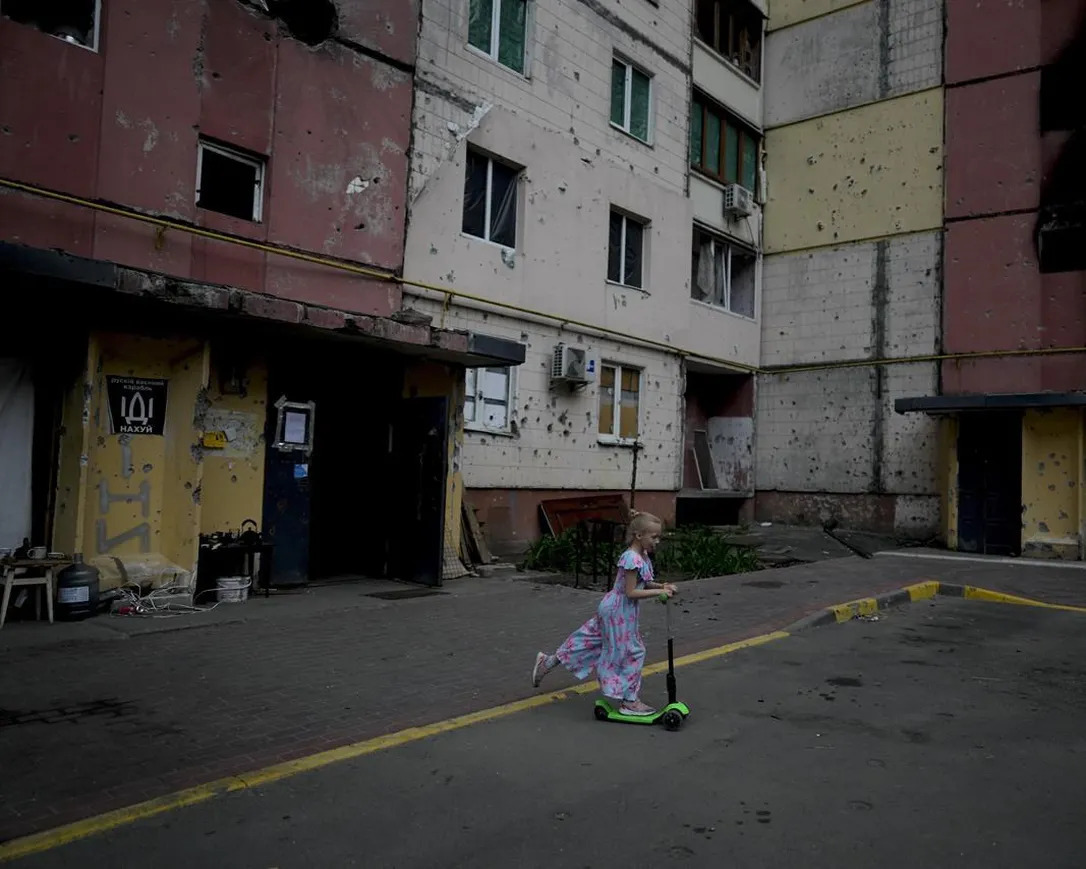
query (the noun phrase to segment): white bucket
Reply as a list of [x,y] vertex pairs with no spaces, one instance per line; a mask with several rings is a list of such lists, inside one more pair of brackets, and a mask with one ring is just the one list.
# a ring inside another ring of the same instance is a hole
[[239,576],[233,577],[222,577],[217,580],[217,597],[219,603],[238,603],[243,602],[247,599],[250,582],[249,577]]

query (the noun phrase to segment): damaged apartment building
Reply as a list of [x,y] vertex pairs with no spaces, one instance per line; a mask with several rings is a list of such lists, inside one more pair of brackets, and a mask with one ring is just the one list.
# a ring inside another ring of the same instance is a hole
[[267,579],[277,587],[345,574],[401,577],[434,584],[456,557],[462,489],[456,463],[465,369],[507,370],[524,359],[520,344],[478,331],[443,328],[404,313],[398,276],[403,262],[418,7],[400,0],[32,0],[0,0],[0,270],[5,304],[0,354],[0,547],[36,546],[101,564],[123,561],[130,576],[157,564],[200,576],[206,542],[220,534],[255,528],[272,548]]
[[424,0],[421,18],[405,273],[412,305],[447,328],[483,329],[523,345],[527,360],[518,369],[486,367],[467,372],[462,463],[467,492],[495,551],[516,551],[539,535],[541,502],[636,489],[636,505],[673,521],[684,514],[733,521],[749,512],[754,487],[753,372],[759,361],[761,213],[761,45],[765,6],[759,3],[701,4],[695,17],[689,4],[581,0]]
[[525,347],[526,365],[467,372],[462,458],[467,495],[497,549],[517,550],[539,534],[541,502],[636,490],[637,505],[675,521],[726,523],[737,519],[812,524],[833,520],[854,528],[942,542],[967,551],[1082,558],[1084,537],[1083,348],[1086,344],[1083,277],[1081,107],[1071,82],[1082,82],[1084,0],[1009,5],[988,0],[701,0],[658,4],[644,0],[424,0],[421,11],[406,259],[410,305],[452,328],[486,328]]

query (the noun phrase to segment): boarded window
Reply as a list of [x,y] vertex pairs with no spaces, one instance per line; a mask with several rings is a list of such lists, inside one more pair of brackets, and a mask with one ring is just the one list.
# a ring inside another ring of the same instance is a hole
[[612,67],[611,107],[611,123],[642,141],[649,142],[650,136],[652,91],[650,75],[622,60],[614,59]]
[[730,311],[741,316],[754,318],[755,308],[757,256],[754,252],[723,240],[695,227],[693,235],[691,290],[692,298]]
[[599,435],[604,438],[632,441],[639,437],[640,398],[641,392],[641,373],[640,369],[611,364],[602,364],[600,371],[598,426]]
[[747,0],[696,0],[696,25],[698,38],[755,82],[760,81],[763,14]]
[[527,0],[470,0],[469,9],[468,36],[469,44],[483,52],[503,65],[519,73],[524,73],[527,41]]
[[737,183],[754,192],[756,188],[760,135],[701,94],[695,93],[691,101],[690,144],[690,163],[693,168],[724,183]]
[[507,368],[480,368],[466,370],[464,417],[466,426],[470,428],[504,432],[510,430],[513,381],[511,370]]
[[610,215],[609,236],[608,280],[614,283],[637,288],[643,288],[643,261],[645,224],[636,219],[612,210]]
[[462,229],[467,234],[511,248],[516,246],[517,186],[519,171],[471,148],[467,151]]

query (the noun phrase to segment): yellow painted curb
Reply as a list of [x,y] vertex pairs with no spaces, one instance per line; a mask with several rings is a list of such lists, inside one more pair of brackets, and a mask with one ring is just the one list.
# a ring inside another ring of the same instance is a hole
[[1026,606],[1072,612],[1086,613],[1086,607],[1080,607],[1069,605],[1052,604],[1044,602],[973,586],[964,586],[963,597],[967,599]]
[[939,593],[940,583],[936,581],[926,581],[905,587],[904,591],[908,593],[911,602],[932,599]]
[[[590,681],[562,690],[539,695],[437,722],[361,741],[234,776],[230,776],[55,828],[0,844],[0,862],[5,862],[52,849],[171,811],[205,802],[221,795],[270,784],[295,775],[481,723],[494,720],[598,690],[599,681]],[[691,665],[787,637],[789,633],[777,631],[680,657],[674,661],[676,667]],[[652,675],[666,671],[668,664],[664,661],[644,667],[643,674]]]

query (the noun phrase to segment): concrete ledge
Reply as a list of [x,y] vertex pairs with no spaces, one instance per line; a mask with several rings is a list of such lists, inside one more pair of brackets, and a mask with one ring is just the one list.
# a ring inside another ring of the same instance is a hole
[[784,629],[788,634],[823,625],[841,623],[865,616],[874,615],[889,608],[921,600],[930,600],[938,596],[956,597],[964,599],[1024,606],[1028,606],[1072,612],[1086,613],[1086,607],[1053,604],[982,588],[935,581],[925,581],[874,597],[863,598],[824,608],[797,621]]

